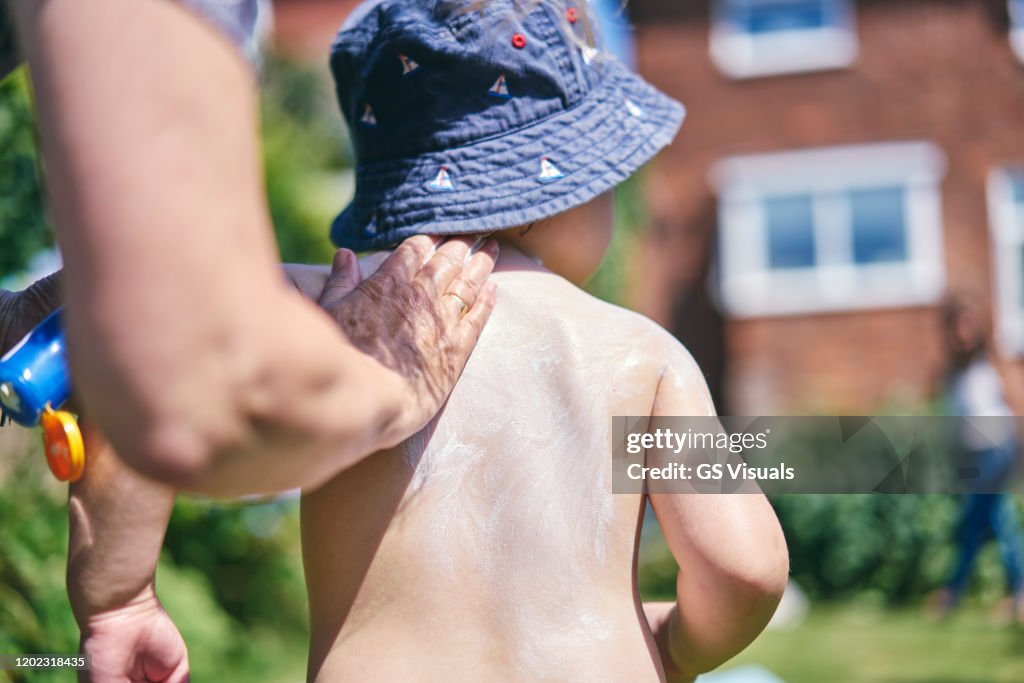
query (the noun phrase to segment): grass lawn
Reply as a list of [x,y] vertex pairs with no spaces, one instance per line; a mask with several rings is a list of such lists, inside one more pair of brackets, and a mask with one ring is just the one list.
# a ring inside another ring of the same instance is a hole
[[1024,683],[1024,630],[996,626],[988,610],[967,606],[948,621],[930,624],[919,610],[893,611],[847,603],[843,605],[814,608],[803,623],[792,629],[767,631],[746,651],[723,668],[753,664],[767,668],[788,683]]

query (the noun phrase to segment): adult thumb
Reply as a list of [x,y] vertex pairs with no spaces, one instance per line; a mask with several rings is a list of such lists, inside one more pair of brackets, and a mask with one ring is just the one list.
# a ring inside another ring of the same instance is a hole
[[361,281],[358,260],[354,252],[347,249],[339,249],[333,259],[332,270],[319,300],[320,307],[328,309],[337,304],[357,287]]

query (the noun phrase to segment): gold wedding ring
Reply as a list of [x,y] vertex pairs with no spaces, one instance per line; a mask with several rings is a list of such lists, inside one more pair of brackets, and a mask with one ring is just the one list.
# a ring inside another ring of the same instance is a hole
[[447,296],[452,297],[457,300],[460,305],[460,316],[463,315],[469,306],[463,299],[456,294],[450,292],[446,292],[443,296]]

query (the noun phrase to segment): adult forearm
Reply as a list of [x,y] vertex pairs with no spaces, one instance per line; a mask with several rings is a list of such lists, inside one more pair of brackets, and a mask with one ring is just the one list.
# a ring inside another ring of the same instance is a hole
[[399,377],[349,344],[326,314],[283,286],[256,297],[262,306],[239,317],[211,321],[210,334],[193,338],[166,355],[155,356],[152,346],[125,343],[133,337],[129,330],[93,328],[88,356],[75,367],[75,381],[93,411],[107,411],[104,427],[129,464],[160,481],[210,495],[239,495],[315,485],[362,457],[397,440],[394,427],[406,401]]
[[258,138],[258,110],[254,79],[236,50],[179,4],[160,0],[14,0],[34,84],[53,218],[65,259],[66,321],[70,362],[76,387],[91,414],[129,464],[164,482],[220,495],[315,485],[361,457],[410,435],[436,413],[461,371],[494,304],[494,290],[481,290],[497,252],[493,245],[466,261],[468,245],[454,239],[431,256],[433,241],[396,252],[397,267],[360,292],[361,305],[334,301],[329,318],[287,289],[281,278],[264,194]]
[[156,568],[175,496],[174,490],[143,478],[124,464],[101,438],[86,427],[88,465],[81,480],[72,485],[69,512],[68,592],[74,614],[80,625],[99,615],[147,597],[152,589]]
[[[238,338],[238,345],[209,343],[189,357],[196,367],[252,368],[249,378],[233,377],[235,385],[244,385],[246,396],[277,395],[279,406],[261,414],[250,412],[256,405],[213,406],[200,387],[193,393],[201,398],[186,403],[180,411],[167,404],[169,397],[189,392],[174,389],[178,383],[189,383],[189,367],[174,371],[169,381],[143,385],[133,401],[118,401],[118,388],[130,382],[112,373],[103,378],[105,388],[99,398],[127,406],[122,424],[129,433],[126,440],[145,470],[145,425],[163,423],[162,433],[203,428],[210,416],[219,414],[246,426],[227,438],[212,426],[191,438],[212,464],[205,472],[185,472],[191,477],[178,477],[184,482],[211,477],[201,488],[213,493],[247,492],[254,487],[263,489],[305,485],[315,470],[299,471],[300,452],[320,443],[329,463],[344,462],[384,445],[392,415],[400,409],[397,391],[387,393],[387,373],[374,361],[352,350],[334,326],[315,319],[311,338],[302,338],[303,345],[316,347],[319,332],[322,350],[308,355],[287,353],[288,336],[302,325],[281,325],[281,320],[295,320],[294,309],[308,319],[310,305],[276,290],[273,303],[264,302],[257,315],[271,321],[260,330],[231,333],[226,324],[210,337],[223,339]],[[0,355],[9,349],[61,304],[61,272],[57,272],[18,292],[0,291]],[[115,359],[110,358],[121,337],[136,338],[133,320],[111,318],[99,339],[89,340],[85,372],[115,360],[120,372],[149,378],[154,368],[143,347],[129,346]],[[290,279],[309,300],[318,298],[331,268],[291,266]],[[277,448],[284,448],[288,465],[280,486],[267,477],[282,461]],[[332,413],[337,417],[310,424],[310,416]],[[287,374],[271,370],[284,362],[292,372]],[[313,376],[305,388],[290,380]],[[311,383],[336,389],[326,392],[308,388]],[[351,393],[343,398],[337,390],[348,386]],[[361,396],[354,409],[352,395]],[[261,453],[249,461],[253,448]],[[224,489],[213,480],[225,480]],[[230,316],[224,316],[217,324],[224,324]],[[353,386],[365,380],[367,387]],[[318,310],[312,317],[324,318]],[[174,458],[163,449],[164,458]]]
[[[314,411],[311,399],[325,394],[288,381],[341,384],[341,353],[344,337],[308,304],[284,295],[262,186],[255,80],[236,50],[180,5],[160,0],[50,0],[44,3],[21,0],[14,2],[35,88],[53,218],[65,257],[66,321],[73,381],[91,413],[129,464],[169,481],[194,484],[206,491],[228,493],[219,483],[204,486],[206,474],[219,481],[217,464],[252,457],[247,468],[232,468],[232,486],[265,481],[248,473],[275,470],[268,449],[255,442],[295,445],[298,452],[323,455],[328,430],[309,416],[292,420],[288,410]],[[301,472],[280,485],[304,483]]]

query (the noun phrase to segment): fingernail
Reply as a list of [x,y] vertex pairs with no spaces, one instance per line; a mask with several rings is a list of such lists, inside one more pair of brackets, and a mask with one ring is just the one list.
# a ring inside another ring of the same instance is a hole
[[484,247],[488,240],[494,233],[494,231],[478,236],[474,242],[470,247],[469,254],[472,255],[476,253]]
[[349,261],[349,253],[347,249],[338,249],[335,253],[333,260],[333,269],[338,270],[345,266]]

